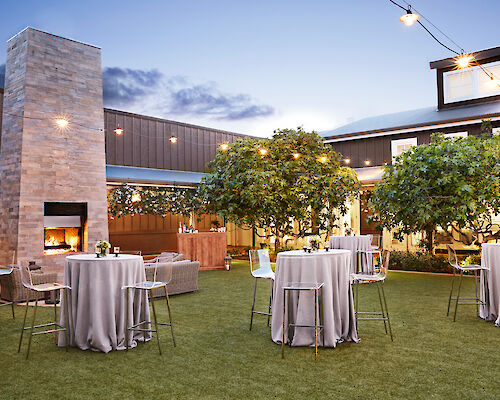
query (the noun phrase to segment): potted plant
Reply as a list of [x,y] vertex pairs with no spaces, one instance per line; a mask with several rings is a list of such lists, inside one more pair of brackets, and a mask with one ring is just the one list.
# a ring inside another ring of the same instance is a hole
[[107,248],[108,250],[111,246],[109,242],[104,240],[99,240],[96,245],[96,253],[100,253],[100,255],[104,257],[107,253]]

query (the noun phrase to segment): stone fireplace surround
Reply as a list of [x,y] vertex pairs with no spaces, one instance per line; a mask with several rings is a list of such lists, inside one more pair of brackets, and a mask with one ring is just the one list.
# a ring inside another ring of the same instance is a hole
[[[0,155],[0,263],[9,264],[13,262],[26,264],[31,260],[42,266],[62,267],[67,254],[51,256],[44,255],[44,213],[47,203],[86,204],[87,214],[83,229],[83,251],[93,251],[96,242],[101,239],[108,240],[104,129],[102,93],[101,50],[96,47],[53,35],[31,28],[27,28],[8,41]],[[67,118],[69,125],[64,129],[59,129],[54,122],[61,117]]]

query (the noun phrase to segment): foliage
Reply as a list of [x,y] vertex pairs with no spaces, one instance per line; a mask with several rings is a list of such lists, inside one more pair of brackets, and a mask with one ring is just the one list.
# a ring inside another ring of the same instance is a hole
[[[438,225],[446,232],[454,232],[458,234],[470,229],[473,233],[471,243],[480,242],[484,236],[493,234],[491,216],[500,212],[500,138],[488,136],[476,137],[472,136],[458,139],[446,138],[439,134],[434,134],[430,144],[413,147],[396,158],[393,164],[385,167],[382,182],[376,186],[369,205],[379,214],[374,218],[382,227],[390,229],[397,228],[400,235],[426,231],[427,248],[431,253],[434,242],[433,233]],[[460,235],[463,239],[467,235]]]
[[355,173],[352,169],[340,166],[340,155],[325,144],[320,136],[313,132],[305,132],[301,127],[296,130],[280,130],[270,139],[248,139],[235,142],[225,151],[219,150],[215,158],[209,165],[210,174],[204,177],[200,189],[200,198],[207,206],[208,212],[215,213],[240,226],[256,227],[268,230],[268,234],[277,237],[276,247],[279,247],[281,238],[286,234],[293,235],[294,221],[297,225],[297,235],[302,236],[316,228],[328,230],[336,226],[337,218],[336,210],[342,214],[347,212],[346,201],[357,195],[359,184]]
[[147,187],[131,186],[126,184],[108,189],[108,213],[116,218],[125,215],[148,214],[165,216],[170,213],[177,214],[188,215],[192,212],[196,212],[202,210],[202,205],[197,196],[195,189],[156,187]]
[[415,253],[399,251],[392,251],[390,257],[390,264],[389,268],[393,270],[418,271],[425,272],[448,273],[452,271],[451,266],[449,265],[445,256],[431,255],[433,254],[419,252]]

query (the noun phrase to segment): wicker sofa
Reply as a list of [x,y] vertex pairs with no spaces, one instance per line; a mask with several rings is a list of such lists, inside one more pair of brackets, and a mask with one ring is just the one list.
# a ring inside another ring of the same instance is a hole
[[[15,267],[10,275],[2,276],[0,279],[1,292],[0,293],[2,299],[4,300],[16,302],[24,302],[27,298],[27,289],[25,289],[22,283],[20,271]],[[32,280],[34,284],[52,283],[57,281],[57,272],[50,272],[46,273],[41,270],[31,271]],[[33,299],[34,295],[32,292],[31,296]]]
[[[172,266],[172,278],[168,286],[168,294],[170,295],[198,291],[198,277],[199,261],[180,260],[167,263]],[[147,280],[152,281],[154,278],[154,265],[146,265],[146,276]],[[164,280],[166,266],[162,267],[158,268],[156,280],[160,281]],[[152,291],[155,298],[160,297],[164,297],[164,290],[160,289]],[[184,257],[177,257],[178,259]]]

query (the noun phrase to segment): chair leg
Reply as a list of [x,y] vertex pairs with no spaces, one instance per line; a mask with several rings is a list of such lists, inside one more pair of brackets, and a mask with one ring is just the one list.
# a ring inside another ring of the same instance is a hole
[[458,289],[456,301],[454,313],[454,317],[453,322],[457,321],[456,320],[456,316],[457,312],[458,304],[460,297],[460,293],[462,281],[463,275],[463,271],[461,271],[459,280],[459,284]]
[[176,343],[175,338],[173,324],[171,313],[171,311],[169,299],[167,285],[164,286],[165,290],[165,294],[167,305],[168,310],[169,320],[171,331],[172,338],[174,347],[176,347]]
[[251,332],[252,327],[254,311],[255,303],[256,292],[257,282],[257,278],[254,278],[254,285],[253,296],[251,312],[250,329]]
[[151,291],[150,295],[152,308],[153,312],[154,321],[155,329],[157,340],[159,351],[160,355],[162,355],[161,349],[160,342],[158,327],[157,318],[156,314],[154,297],[152,291]]
[[359,289],[359,283],[357,280],[355,283],[356,287],[355,292],[355,319],[357,322],[358,314],[358,307]]
[[270,279],[270,293],[269,300],[268,315],[269,313],[267,320],[267,324],[268,328],[270,326],[271,308],[272,304],[273,288],[273,281],[274,280]]
[[126,288],[126,326],[125,335],[126,349],[128,352],[129,346],[129,289],[131,288],[127,287]]
[[285,337],[285,326],[286,306],[286,291],[287,290],[283,289],[283,314],[282,333],[282,359],[284,359]]
[[316,288],[314,291],[314,313],[315,317],[314,324],[315,344],[315,359],[317,359],[318,351],[318,291]]
[[450,307],[451,303],[452,295],[454,286],[455,272],[455,267],[453,270],[453,273],[451,281],[451,286],[449,298],[447,313],[447,316],[449,316]]
[[382,282],[381,281],[380,286],[381,290],[384,304],[385,308],[385,314],[387,319],[387,323],[390,335],[391,341],[393,341],[393,337],[392,330],[390,322],[389,312],[388,309],[386,299],[384,288],[384,283]]
[[474,270],[474,274],[475,290],[475,295],[476,311],[476,315],[479,316],[479,300],[478,285],[478,281],[477,270]]
[[[151,329],[151,322],[148,323],[146,320],[147,311],[148,307],[148,292],[147,290],[143,290],[144,294],[144,321],[143,326],[144,324],[144,329]],[[146,332],[147,331],[143,330],[143,342],[146,343]]]
[[20,352],[21,348],[24,331],[24,329],[26,322],[29,304],[30,298],[30,291],[28,288],[27,293],[26,304],[23,322],[21,332],[19,344],[18,349],[18,353]]
[[320,290],[321,291],[320,294],[321,295],[320,300],[319,309],[320,307],[320,321],[322,325],[322,335],[323,333],[322,340],[322,346],[325,347],[325,321],[324,317],[323,298],[323,287],[321,287]]
[[14,320],[15,318],[14,303],[14,299],[12,295],[12,284],[11,282],[7,285],[9,289],[9,296],[11,300],[11,306],[12,316]]
[[384,324],[385,331],[386,335],[388,333],[386,321],[385,319],[386,317],[382,300],[381,292],[380,287],[377,283],[377,288],[380,305],[382,313],[382,316]]
[[[57,325],[57,310],[56,305],[57,301],[57,293],[61,293],[60,292],[61,289],[51,293],[54,293],[54,326],[56,329]],[[54,332],[54,337],[56,345],[57,345],[57,342],[58,332]]]
[[[69,349],[69,345],[70,337],[69,332],[70,328],[69,323],[69,312],[68,310],[69,306],[69,302],[68,289],[67,288],[63,289],[65,300],[64,309],[65,327],[66,347],[66,351],[70,350]],[[62,301],[60,301],[60,304],[62,304]]]
[[33,315],[32,320],[32,322],[30,330],[30,335],[29,339],[27,352],[26,357],[26,359],[28,359],[31,345],[33,334],[36,316],[36,315],[38,304],[39,293],[37,292],[36,291],[35,298],[35,306]]

